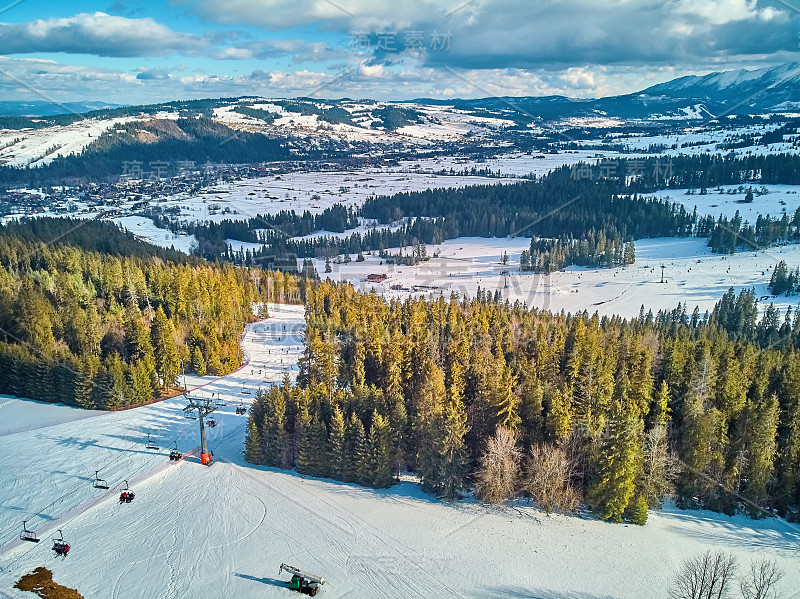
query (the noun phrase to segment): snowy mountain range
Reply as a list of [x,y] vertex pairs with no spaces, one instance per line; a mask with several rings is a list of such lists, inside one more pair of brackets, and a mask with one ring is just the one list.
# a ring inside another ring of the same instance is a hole
[[711,73],[704,76],[686,76],[645,89],[641,94],[654,98],[659,97],[679,99],[691,99],[725,106],[727,111],[737,114],[759,112],[771,112],[795,110],[800,106],[800,62],[755,70],[739,70]]
[[[152,160],[151,154],[166,147],[197,159],[237,162],[232,145],[226,142],[224,156],[211,156],[193,150],[224,147],[214,140],[246,139],[264,151],[241,150],[255,161],[279,159],[273,148],[295,157],[369,155],[376,152],[463,151],[470,153],[491,153],[491,149],[506,148],[547,150],[567,139],[599,140],[614,134],[672,136],[651,141],[657,145],[674,144],[676,136],[687,128],[707,125],[724,116],[800,112],[800,62],[752,71],[742,70],[683,77],[631,94],[595,99],[577,99],[560,96],[534,97],[498,97],[448,100],[422,99],[399,102],[342,99],[338,100],[311,98],[273,99],[253,96],[202,100],[181,100],[146,106],[112,106],[99,102],[45,107],[43,102],[0,102],[0,118],[0,166],[43,166],[60,157],[81,154],[91,144],[95,157],[123,151],[128,158]],[[748,124],[726,118],[725,125],[735,128]],[[731,134],[747,146],[754,144],[732,130]],[[45,114],[58,108],[72,110],[69,114]],[[762,135],[765,131],[750,131],[748,135]],[[41,117],[19,116],[39,112]]]
[[[484,112],[503,113],[514,120],[534,119],[548,121],[560,118],[601,114],[621,118],[695,117],[705,119],[718,114],[747,114],[798,110],[800,103],[800,62],[753,70],[743,69],[712,73],[702,76],[685,76],[629,94],[593,99],[577,99],[561,96],[492,97],[477,99],[440,100],[424,98],[390,104],[401,105],[447,106],[475,113]],[[49,116],[68,113],[80,113],[116,108],[120,106],[99,101],[83,101],[57,104],[41,101],[0,101],[0,116]],[[333,104],[356,104],[346,100],[329,101]]]
[[85,113],[85,112],[115,108],[120,105],[115,104],[111,104],[101,101],[84,101],[57,103],[46,101],[12,101],[6,100],[0,102],[0,116],[48,116],[71,113]]

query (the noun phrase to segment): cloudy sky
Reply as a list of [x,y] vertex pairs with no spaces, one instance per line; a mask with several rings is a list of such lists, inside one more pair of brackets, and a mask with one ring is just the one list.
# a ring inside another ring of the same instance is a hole
[[635,91],[682,75],[740,68],[755,68],[797,61],[800,26],[800,0],[183,0],[109,0],[100,3],[81,0],[0,0],[0,99],[70,101],[88,99],[123,104],[150,103],[173,99],[248,95],[400,99],[562,94],[577,97],[597,97]]

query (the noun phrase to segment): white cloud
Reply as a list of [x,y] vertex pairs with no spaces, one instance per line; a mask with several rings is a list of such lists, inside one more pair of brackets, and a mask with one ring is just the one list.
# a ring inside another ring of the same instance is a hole
[[149,17],[137,19],[132,19],[96,12],[91,14],[83,13],[66,18],[41,19],[29,22],[0,24],[0,36],[3,52],[7,54],[46,52],[76,53],[118,57],[141,56],[160,56],[176,53],[195,55],[208,52],[209,42],[201,36],[177,32]]
[[401,2],[390,0],[231,0],[221,3],[216,0],[179,0],[198,15],[219,23],[259,25],[272,30],[308,25],[343,34],[419,31],[425,35],[427,44],[434,31],[451,33],[452,47],[446,52],[428,52],[428,64],[467,68],[563,68],[576,64],[620,64],[661,65],[736,61],[751,55],[755,64],[780,52],[795,52],[797,32],[800,28],[800,15],[765,0],[475,0],[420,0]]

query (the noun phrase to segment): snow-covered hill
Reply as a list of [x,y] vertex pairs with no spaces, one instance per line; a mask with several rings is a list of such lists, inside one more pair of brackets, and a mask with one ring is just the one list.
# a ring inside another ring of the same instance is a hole
[[738,113],[751,111],[762,112],[781,110],[796,110],[800,105],[800,63],[791,63],[767,68],[752,70],[741,69],[732,71],[710,73],[704,76],[686,76],[645,89],[641,93],[655,97],[662,96],[674,98],[694,98],[721,104]]
[[[122,123],[134,123],[134,127],[106,134],[129,144],[148,144],[174,133],[178,141],[192,138],[169,122],[183,117],[204,116],[227,128],[224,138],[230,140],[231,130],[259,134],[284,142],[290,153],[301,158],[313,149],[325,152],[327,156],[376,155],[392,150],[408,154],[424,151],[479,153],[483,155],[514,149],[549,148],[556,144],[588,139],[595,143],[608,135],[609,131],[682,137],[681,123],[704,127],[709,131],[723,131],[740,125],[714,121],[716,115],[758,115],[768,113],[797,113],[800,107],[800,62],[752,71],[743,70],[684,77],[631,94],[595,99],[575,99],[558,96],[438,100],[424,99],[402,102],[247,97],[110,109],[87,113],[83,119],[75,121],[75,115],[21,119],[0,117],[0,165],[40,166],[60,155],[79,154],[100,135]],[[103,148],[114,146],[114,139],[106,139]]]
[[[249,326],[242,342],[251,362],[239,371],[194,391],[199,394],[219,393],[228,402],[215,413],[220,425],[208,432],[216,463],[207,469],[193,453],[177,465],[166,458],[173,439],[185,453],[197,447],[197,422],[183,419],[181,398],[122,412],[94,414],[72,422],[46,420],[41,427],[0,436],[0,447],[8,467],[0,469],[0,595],[22,599],[28,595],[11,587],[21,575],[42,564],[51,569],[57,582],[78,589],[86,598],[163,597],[293,598],[277,568],[282,561],[327,578],[321,597],[428,598],[565,597],[665,598],[672,574],[683,558],[710,548],[734,553],[745,566],[754,556],[774,558],[786,573],[783,590],[800,589],[800,576],[796,564],[800,532],[778,518],[758,521],[706,512],[684,512],[671,508],[651,513],[646,527],[607,524],[586,516],[548,515],[524,503],[492,508],[468,501],[450,505],[424,495],[411,477],[393,488],[377,491],[247,464],[242,459],[245,417],[234,414],[239,399],[249,404],[253,396],[241,393],[281,377],[284,368],[293,366],[301,350],[303,307],[271,306],[272,319]],[[72,547],[66,560],[50,552],[50,538],[59,527]],[[17,540],[23,519],[44,539],[37,545]],[[32,412],[50,408],[30,401],[0,402],[0,418],[11,405],[18,415],[22,403]],[[125,478],[137,492],[131,504],[119,504],[116,497]],[[90,483],[96,469],[113,487],[105,493]],[[163,449],[146,449],[144,441],[148,431]]]

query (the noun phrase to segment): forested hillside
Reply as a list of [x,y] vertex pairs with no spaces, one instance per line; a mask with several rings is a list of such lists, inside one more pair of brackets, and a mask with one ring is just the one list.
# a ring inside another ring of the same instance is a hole
[[557,315],[496,302],[482,292],[474,299],[384,301],[375,294],[359,294],[350,286],[325,282],[306,294],[307,345],[297,388],[286,383],[259,396],[251,412],[245,456],[250,461],[377,487],[393,485],[393,475],[404,466],[420,475],[424,489],[451,500],[473,487],[483,500],[493,502],[527,493],[546,509],[572,510],[583,501],[603,520],[645,522],[648,507],[658,507],[663,497],[673,492],[678,504],[762,517],[771,509],[796,520],[800,511],[800,319],[772,310],[759,322],[753,293],[727,294],[710,315],[688,314],[685,306],[653,316],[644,312],[633,321],[580,314]]
[[207,117],[191,117],[174,120],[158,119],[117,125],[98,137],[79,155],[59,156],[49,164],[29,168],[0,166],[0,186],[24,185],[35,188],[60,182],[103,181],[123,175],[125,162],[137,161],[147,165],[152,162],[166,162],[173,165],[178,162],[189,161],[199,164],[210,162],[231,164],[283,160],[292,156],[283,141],[269,138],[263,135],[234,130]]
[[0,228],[0,366],[0,392],[91,408],[111,409],[145,403],[174,384],[183,363],[187,372],[224,374],[238,367],[242,359],[239,342],[244,323],[252,316],[253,302],[263,299],[301,301],[301,281],[289,275],[208,263],[138,242],[107,223],[85,222],[77,229],[75,221],[40,221]]
[[[800,240],[800,210],[779,217],[757,216],[754,222],[745,222],[741,216],[725,217],[700,216],[677,203],[671,203],[646,195],[658,189],[682,187],[705,189],[716,185],[754,183],[795,183],[800,172],[800,158],[791,154],[740,158],[732,157],[687,156],[613,160],[561,167],[541,177],[511,185],[486,185],[419,191],[369,198],[359,211],[336,204],[317,216],[287,212],[240,221],[185,225],[164,216],[153,215],[156,225],[196,235],[199,255],[209,259],[223,258],[241,264],[252,264],[270,256],[318,257],[437,243],[462,236],[495,237],[535,236],[519,268],[545,273],[571,265],[601,267],[627,264],[633,259],[631,241],[642,238],[696,236],[708,239],[712,252],[725,253],[769,247],[777,243]],[[359,217],[376,220],[380,226],[367,232],[353,232],[349,237],[319,236],[307,239],[289,239],[320,230],[342,232],[357,227]],[[264,243],[262,250],[234,253],[228,248],[227,239]]]

